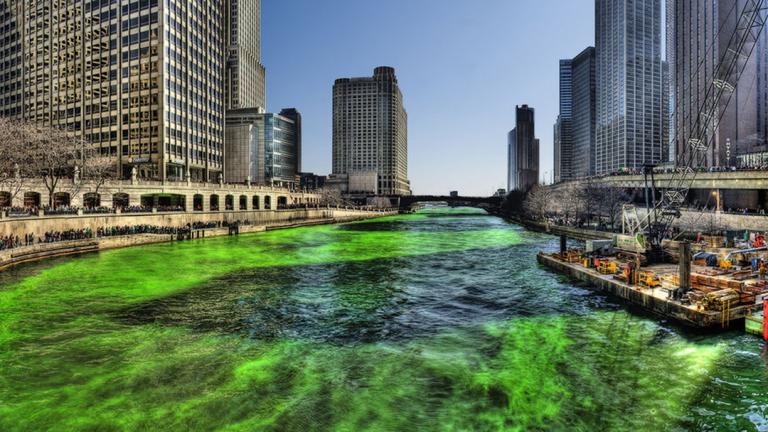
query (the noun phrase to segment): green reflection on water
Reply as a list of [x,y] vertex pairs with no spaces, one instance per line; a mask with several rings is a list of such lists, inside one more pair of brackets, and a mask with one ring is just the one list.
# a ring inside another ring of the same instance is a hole
[[[294,338],[262,340],[159,324],[127,324],[115,319],[111,312],[181,292],[243,269],[304,266],[414,256],[509,246],[542,239],[491,221],[484,230],[440,224],[434,230],[364,231],[346,227],[318,227],[248,236],[128,249],[64,260],[52,267],[29,267],[36,272],[6,285],[0,292],[0,430],[376,430],[665,430],[685,417],[693,400],[699,398],[724,350],[721,343],[693,343],[675,335],[659,338],[657,325],[622,312],[595,312],[587,316],[565,315],[518,317],[463,327],[406,340],[353,344],[332,344]],[[385,223],[411,225],[432,215],[385,218]],[[541,284],[552,284],[555,276],[541,276]]]
[[[520,430],[566,428],[589,430],[597,425],[660,430],[679,417],[700,387],[719,351],[718,347],[698,347],[677,339],[647,348],[643,330],[616,353],[610,340],[599,338],[612,320],[607,314],[587,318],[522,319],[410,341],[404,344],[374,344],[350,348],[297,341],[250,343],[237,338],[190,334],[182,330],[148,326],[132,329],[106,329],[46,347],[45,353],[18,352],[15,364],[25,364],[4,372],[4,376],[19,385],[11,392],[4,392],[0,420],[4,430],[13,430],[14,424],[26,430],[96,428],[105,424],[124,429],[269,430]],[[598,338],[575,350],[571,332],[590,334]],[[98,323],[79,322],[79,327],[97,329]],[[678,366],[668,371],[664,362],[674,362]]]

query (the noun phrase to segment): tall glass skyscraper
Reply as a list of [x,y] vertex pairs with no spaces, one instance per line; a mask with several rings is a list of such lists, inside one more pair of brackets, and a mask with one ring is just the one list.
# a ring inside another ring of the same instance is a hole
[[572,123],[573,89],[572,70],[572,61],[569,59],[562,59],[559,64],[559,114],[554,129],[554,176],[555,182],[573,179],[573,160]]
[[516,107],[516,127],[508,135],[508,191],[528,191],[539,182],[539,140],[535,138],[535,116],[534,109],[526,105]]
[[[697,116],[705,98],[707,89],[712,83],[721,58],[731,42],[738,19],[751,2],[747,0],[719,1],[713,0],[667,0],[670,4],[668,19],[671,37],[670,44],[671,69],[673,73],[674,104],[673,127],[677,153],[682,152],[691,130],[697,124]],[[768,40],[768,31],[763,31],[750,57],[741,59],[737,67],[745,69],[738,83],[733,83],[735,90],[727,107],[723,106],[724,114],[718,128],[714,133],[712,145],[708,148],[705,160],[706,166],[724,166],[735,165],[738,157],[747,154],[768,151]]]
[[646,164],[655,164],[668,159],[668,110],[667,65],[662,59],[662,0],[596,0],[597,112],[596,137],[596,173],[601,174],[623,169],[639,168]]
[[595,148],[596,94],[595,51],[594,47],[588,47],[572,59],[560,60],[560,111],[555,128],[555,150],[554,154],[555,166],[555,182],[566,181],[589,176],[595,174]]
[[596,141],[595,131],[596,127],[596,56],[594,47],[588,47],[572,60],[572,157],[571,170],[574,178],[580,178],[595,175]]

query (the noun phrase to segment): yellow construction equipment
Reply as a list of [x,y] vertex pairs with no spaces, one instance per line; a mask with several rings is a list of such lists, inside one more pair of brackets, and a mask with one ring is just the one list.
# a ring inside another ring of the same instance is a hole
[[598,268],[599,273],[607,275],[612,275],[618,273],[618,266],[615,261],[605,260],[600,260]]
[[639,284],[645,286],[649,288],[656,288],[661,286],[661,280],[658,275],[652,272],[648,271],[642,271],[639,275]]

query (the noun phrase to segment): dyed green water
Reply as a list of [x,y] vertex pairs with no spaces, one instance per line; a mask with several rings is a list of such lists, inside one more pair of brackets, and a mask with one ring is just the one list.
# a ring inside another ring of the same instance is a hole
[[738,332],[715,336],[694,334],[626,310],[617,304],[537,267],[534,257],[536,250],[556,248],[556,241],[481,214],[433,209],[421,214],[356,223],[121,250],[31,265],[0,275],[0,430],[259,430],[276,431],[655,430],[768,430],[768,376],[762,342]]

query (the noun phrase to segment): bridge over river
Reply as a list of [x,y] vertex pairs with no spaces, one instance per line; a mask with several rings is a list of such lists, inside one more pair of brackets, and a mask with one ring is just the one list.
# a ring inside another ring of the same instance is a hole
[[466,207],[473,207],[482,208],[487,210],[500,208],[504,197],[493,196],[491,197],[475,197],[453,196],[415,195],[413,196],[404,196],[400,198],[400,209],[409,209],[420,203],[446,203],[451,206],[457,207],[461,206]]

